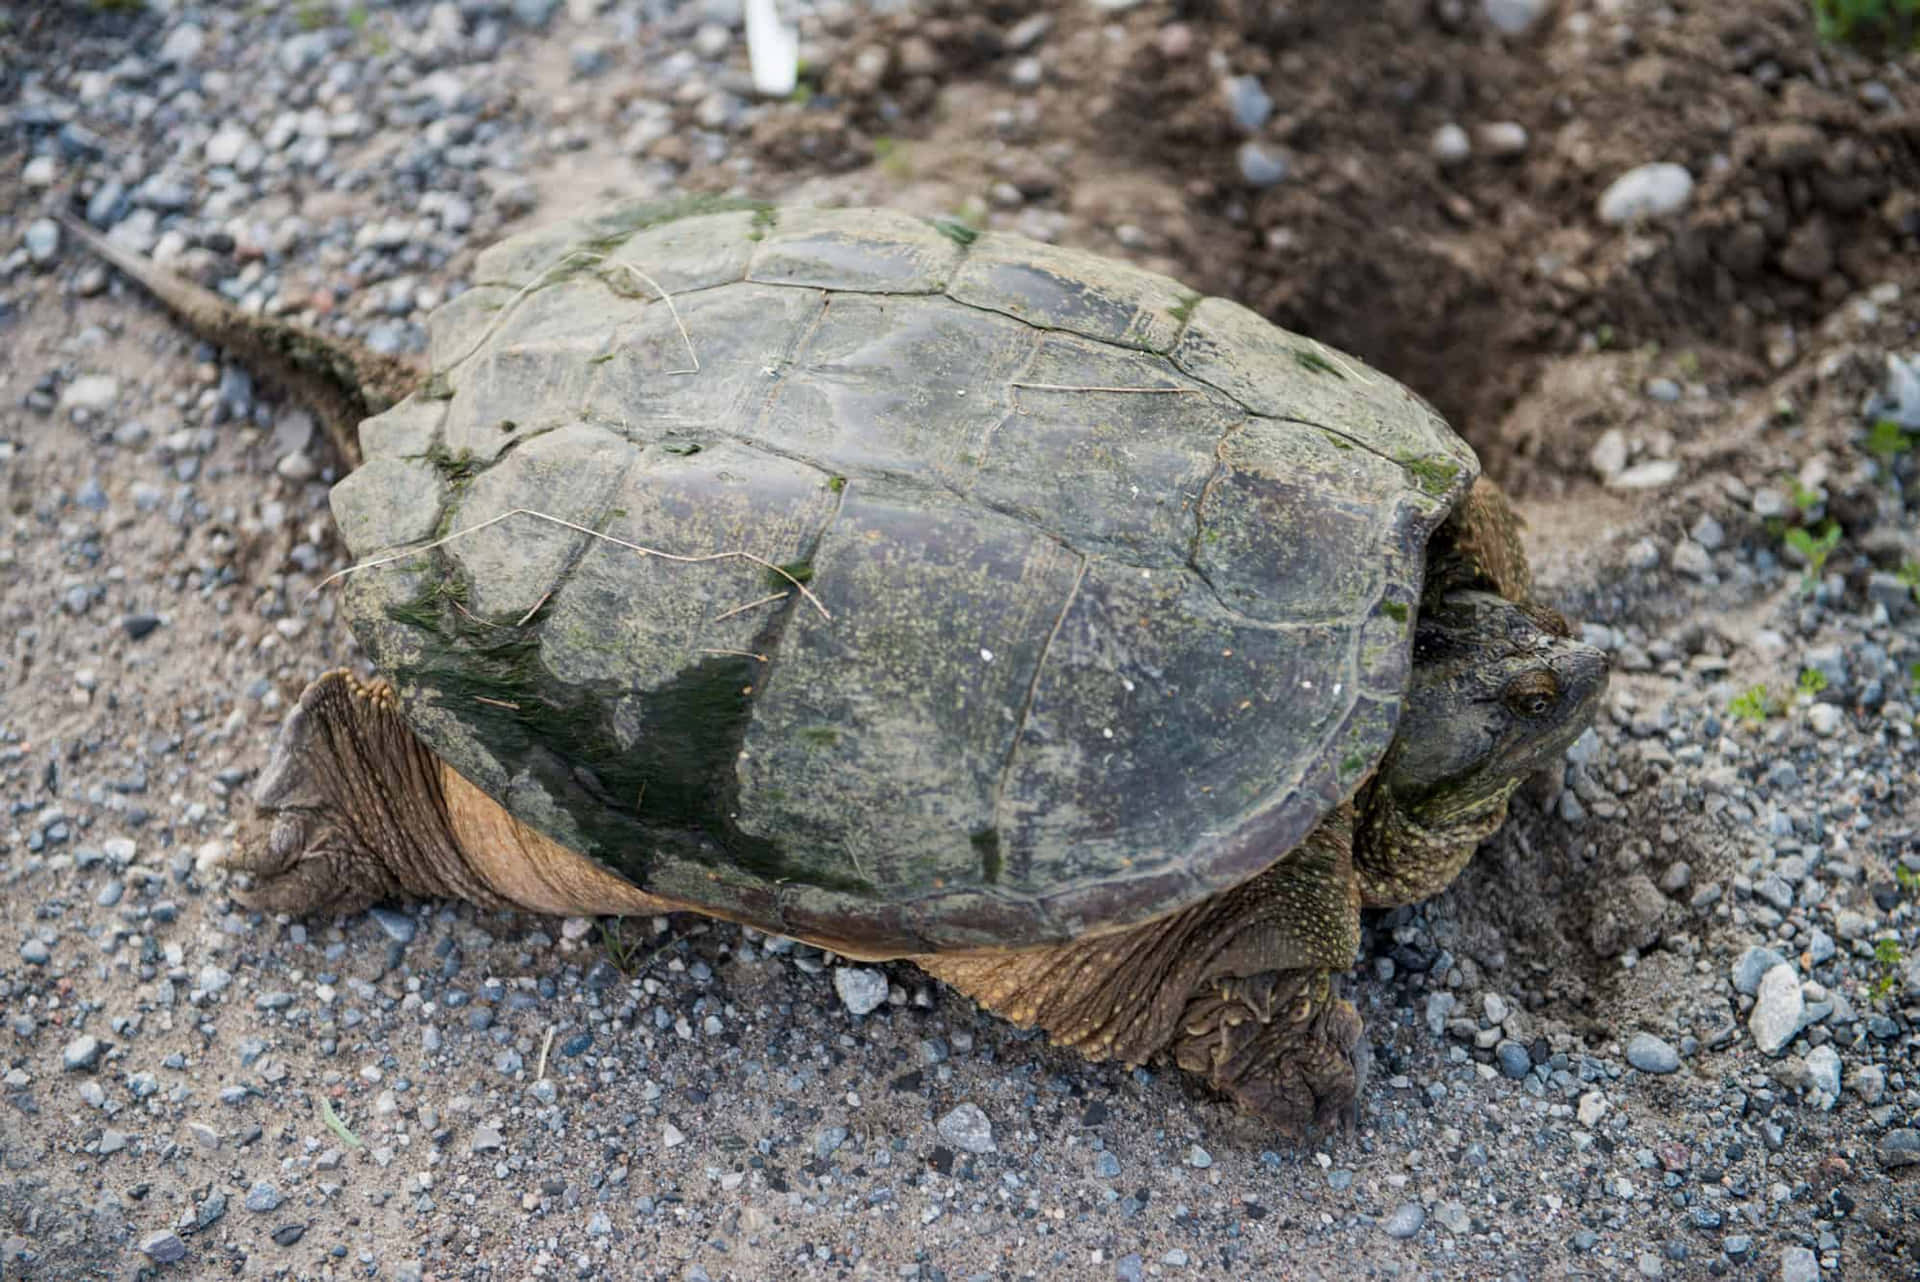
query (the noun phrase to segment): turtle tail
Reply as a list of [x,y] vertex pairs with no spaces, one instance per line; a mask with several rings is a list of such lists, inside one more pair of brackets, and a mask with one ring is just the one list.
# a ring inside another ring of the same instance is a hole
[[377,353],[349,340],[331,337],[283,320],[247,313],[223,298],[110,241],[61,208],[52,215],[78,240],[161,302],[194,336],[222,349],[250,371],[279,383],[285,392],[313,407],[342,466],[350,470],[361,462],[356,430],[359,422],[394,405],[424,381],[420,368],[406,359]]

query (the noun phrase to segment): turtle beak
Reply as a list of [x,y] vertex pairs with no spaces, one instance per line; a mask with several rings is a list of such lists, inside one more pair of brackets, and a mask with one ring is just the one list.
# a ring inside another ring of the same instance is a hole
[[1550,666],[1563,696],[1563,706],[1567,711],[1568,745],[1593,723],[1609,683],[1610,663],[1605,653],[1594,647],[1570,639],[1557,641]]

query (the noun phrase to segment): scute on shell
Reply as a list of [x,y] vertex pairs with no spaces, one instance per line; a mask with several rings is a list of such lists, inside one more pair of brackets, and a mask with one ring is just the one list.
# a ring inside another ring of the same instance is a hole
[[962,232],[887,211],[736,208],[683,214],[654,204],[516,237],[481,256],[476,286],[434,316],[430,383],[412,399],[362,427],[370,463],[335,487],[334,511],[357,559],[448,541],[355,576],[345,602],[358,639],[393,682],[427,744],[526,822],[652,889],[782,932],[860,940],[877,953],[1041,944],[1167,912],[1239,882],[1285,854],[1374,768],[1393,735],[1428,537],[1478,473],[1473,455],[1423,401],[1360,362],[1130,265],[997,233]]

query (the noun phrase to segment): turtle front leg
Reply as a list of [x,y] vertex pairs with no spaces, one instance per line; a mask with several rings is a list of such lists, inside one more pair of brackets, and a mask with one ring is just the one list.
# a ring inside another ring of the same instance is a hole
[[332,670],[310,684],[287,717],[254,790],[256,818],[228,861],[231,868],[251,876],[252,885],[235,893],[244,904],[267,911],[300,915],[325,912],[352,913],[387,899],[446,895],[498,907],[504,900],[470,870],[453,836],[442,786],[443,765],[424,747],[401,718],[393,691],[384,681],[362,683],[345,670]]
[[295,915],[354,912],[387,899],[443,897],[461,899],[487,908],[510,907],[550,914],[651,914],[693,907],[647,893],[516,820],[491,798],[432,754],[405,723],[392,687],[382,680],[363,683],[344,670],[333,670],[311,683],[287,718],[253,793],[258,817],[229,863],[253,882],[235,896],[252,907]]
[[1361,1019],[1338,989],[1357,952],[1359,895],[1351,860],[1351,813],[1343,809],[1277,865],[1231,891],[1149,923],[1052,947],[993,956],[932,956],[913,959],[929,972],[1008,1019],[1044,1028],[1054,1040],[1094,1059],[1140,1064],[1161,1051],[1297,1142],[1351,1117],[1368,1060]]

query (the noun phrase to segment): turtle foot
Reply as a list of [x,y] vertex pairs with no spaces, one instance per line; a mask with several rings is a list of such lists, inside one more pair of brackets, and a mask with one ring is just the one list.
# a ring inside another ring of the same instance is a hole
[[254,790],[255,815],[228,860],[229,869],[247,875],[249,884],[235,888],[234,897],[251,908],[294,915],[356,912],[386,899],[452,894],[481,901],[492,898],[467,873],[449,832],[439,782],[439,766],[401,720],[391,689],[384,682],[364,683],[337,669],[311,683],[288,715]]
[[1326,970],[1290,970],[1219,981],[1212,991],[1190,999],[1170,1048],[1174,1062],[1234,1099],[1243,1109],[1265,1120],[1292,1143],[1308,1142],[1334,1128],[1353,1125],[1370,1055],[1361,1020],[1353,1005],[1338,994],[1338,981]]

